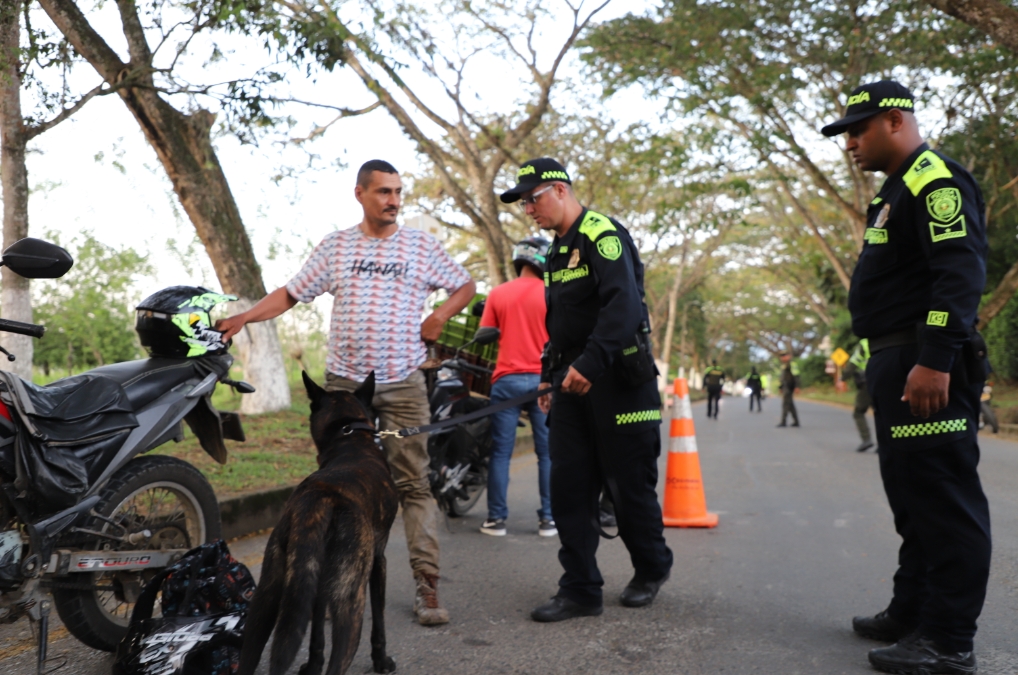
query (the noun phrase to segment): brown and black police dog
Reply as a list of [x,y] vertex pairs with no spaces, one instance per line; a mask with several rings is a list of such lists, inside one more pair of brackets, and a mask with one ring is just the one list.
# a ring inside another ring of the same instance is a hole
[[283,675],[296,658],[310,619],[312,626],[309,661],[300,669],[301,675],[320,675],[324,664],[325,622],[327,610],[332,618],[332,652],[326,673],[340,675],[348,670],[359,644],[367,592],[370,587],[372,613],[371,656],[375,673],[393,673],[396,663],[387,655],[384,622],[386,574],[385,550],[389,532],[397,511],[398,495],[387,463],[371,432],[359,428],[344,436],[340,429],[352,423],[370,423],[366,413],[376,386],[373,372],[355,392],[326,392],[304,372],[303,378],[311,404],[310,429],[317,450],[320,469],[305,479],[288,499],[283,513],[266,546],[260,579],[247,619],[238,674],[253,675],[271,633],[275,630],[269,668],[270,675]]

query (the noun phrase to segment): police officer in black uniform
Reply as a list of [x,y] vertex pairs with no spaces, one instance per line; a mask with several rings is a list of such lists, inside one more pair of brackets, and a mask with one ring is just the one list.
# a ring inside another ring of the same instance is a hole
[[862,636],[897,644],[870,651],[869,660],[879,670],[901,673],[972,673],[977,668],[972,644],[986,592],[991,548],[989,509],[977,471],[979,452],[976,436],[980,393],[985,377],[985,346],[975,329],[979,299],[984,287],[987,246],[983,199],[977,183],[965,168],[924,144],[913,114],[915,99],[905,87],[889,80],[856,87],[850,97],[845,117],[821,130],[826,137],[847,132],[846,150],[862,170],[884,172],[887,178],[868,210],[865,243],[853,274],[849,302],[855,334],[868,340],[871,356],[865,374],[874,405],[881,475],[902,543],[890,606],[875,616],[854,618],[853,629]]
[[708,391],[708,399],[707,412],[708,418],[712,418],[716,420],[718,417],[723,386],[725,379],[725,373],[723,369],[719,368],[715,359],[710,367],[705,371],[703,382],[703,387]]
[[598,500],[603,485],[607,485],[615,505],[619,534],[629,551],[636,573],[621,594],[621,604],[631,607],[649,606],[669,574],[673,558],[664,540],[662,515],[656,491],[660,437],[661,405],[650,347],[647,309],[643,301],[643,267],[628,231],[618,222],[582,207],[575,197],[566,169],[554,159],[540,158],[523,163],[518,172],[517,185],[500,196],[506,204],[522,199],[526,211],[541,228],[556,233],[548,252],[545,276],[549,343],[545,351],[542,386],[561,385],[561,390],[540,400],[543,408],[549,409],[552,510],[561,542],[559,560],[564,569],[556,596],[532,612],[533,620],[547,622],[601,614],[603,580],[594,557],[599,543]]

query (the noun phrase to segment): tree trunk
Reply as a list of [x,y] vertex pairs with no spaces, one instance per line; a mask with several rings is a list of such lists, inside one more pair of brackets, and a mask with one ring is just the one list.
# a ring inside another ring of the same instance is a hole
[[[19,47],[21,2],[5,1],[0,4],[0,181],[2,185],[3,209],[3,248],[28,235],[28,181],[25,161],[26,137],[20,103],[20,61]],[[0,312],[5,319],[32,323],[32,311],[29,281],[4,266],[0,280]],[[0,345],[17,356],[17,361],[11,362],[0,356],[3,367],[28,380],[32,379],[33,338],[9,333],[0,333]]]
[[[674,334],[675,321],[679,294],[682,284],[689,243],[688,238],[683,241],[682,252],[675,274],[673,284],[669,290],[665,336],[661,351],[661,358],[665,366],[664,380],[667,386],[669,380],[670,358],[671,347]],[[683,341],[685,336],[683,332]]]
[[978,329],[983,330],[1005,306],[1018,290],[1018,263],[1015,263],[1004,276],[979,314]]
[[[122,86],[117,91],[136,119],[164,167],[178,197],[204,245],[224,291],[241,297],[241,307],[247,307],[266,295],[261,273],[234,199],[211,142],[210,131],[215,116],[201,108],[189,115],[178,111],[161,98],[152,81],[152,56],[134,0],[117,0],[131,61],[126,64],[95,30],[74,0],[40,0],[41,6],[79,54],[85,58],[108,84]],[[258,392],[244,397],[241,410],[246,413],[268,412],[287,408],[291,402],[285,367],[274,322],[267,322],[246,332],[250,344],[240,349],[245,365],[245,377]]]
[[[236,311],[245,311],[266,294],[261,272],[227,180],[212,146],[210,134],[215,115],[201,108],[189,116],[180,112],[161,99],[155,91],[131,88],[120,91],[121,96],[137,120],[164,167],[183,206],[207,251],[224,292],[240,296]],[[258,391],[243,397],[241,411],[245,413],[262,413],[289,408],[291,401],[282,351],[274,320],[247,327],[237,338],[238,354],[245,367],[245,377]]]

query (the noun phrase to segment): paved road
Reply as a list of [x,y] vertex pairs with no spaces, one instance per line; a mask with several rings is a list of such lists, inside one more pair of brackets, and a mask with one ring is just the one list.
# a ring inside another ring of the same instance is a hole
[[[514,461],[508,537],[492,538],[476,532],[485,514],[482,506],[442,531],[443,573],[441,597],[454,618],[449,626],[429,629],[415,625],[411,611],[412,587],[400,522],[390,543],[387,619],[390,650],[403,674],[446,675],[484,673],[559,674],[658,673],[670,675],[712,673],[824,674],[871,672],[865,653],[874,644],[857,638],[850,631],[850,616],[882,610],[888,601],[898,542],[880,485],[875,455],[853,453],[857,440],[849,411],[815,403],[800,402],[802,429],[774,429],[777,402],[772,398],[764,415],[749,414],[743,399],[724,399],[720,421],[707,421],[702,404],[694,407],[709,508],[722,514],[719,528],[712,530],[668,530],[667,538],[677,557],[674,572],[652,608],[623,609],[616,599],[632,573],[621,542],[604,542],[599,556],[606,581],[606,610],[602,616],[543,626],[529,620],[529,611],[554,593],[559,570],[556,559],[557,541],[537,537],[536,469],[532,456]],[[982,674],[1018,674],[1018,478],[1018,444],[984,438],[982,473],[991,504],[995,541],[992,576],[977,645]],[[72,664],[61,672],[89,674],[109,673],[110,659],[63,637],[52,644],[51,654],[69,656]],[[0,631],[9,649],[0,669],[12,675],[31,674],[31,651],[12,655],[26,641],[26,623]],[[257,572],[265,537],[252,537],[232,544],[233,550]],[[370,671],[366,630],[351,673]]]

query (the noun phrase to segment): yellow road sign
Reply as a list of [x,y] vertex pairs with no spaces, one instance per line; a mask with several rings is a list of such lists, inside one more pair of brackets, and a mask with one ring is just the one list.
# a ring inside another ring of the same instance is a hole
[[839,367],[843,367],[848,361],[850,357],[848,353],[843,349],[839,347],[832,353],[830,357]]

